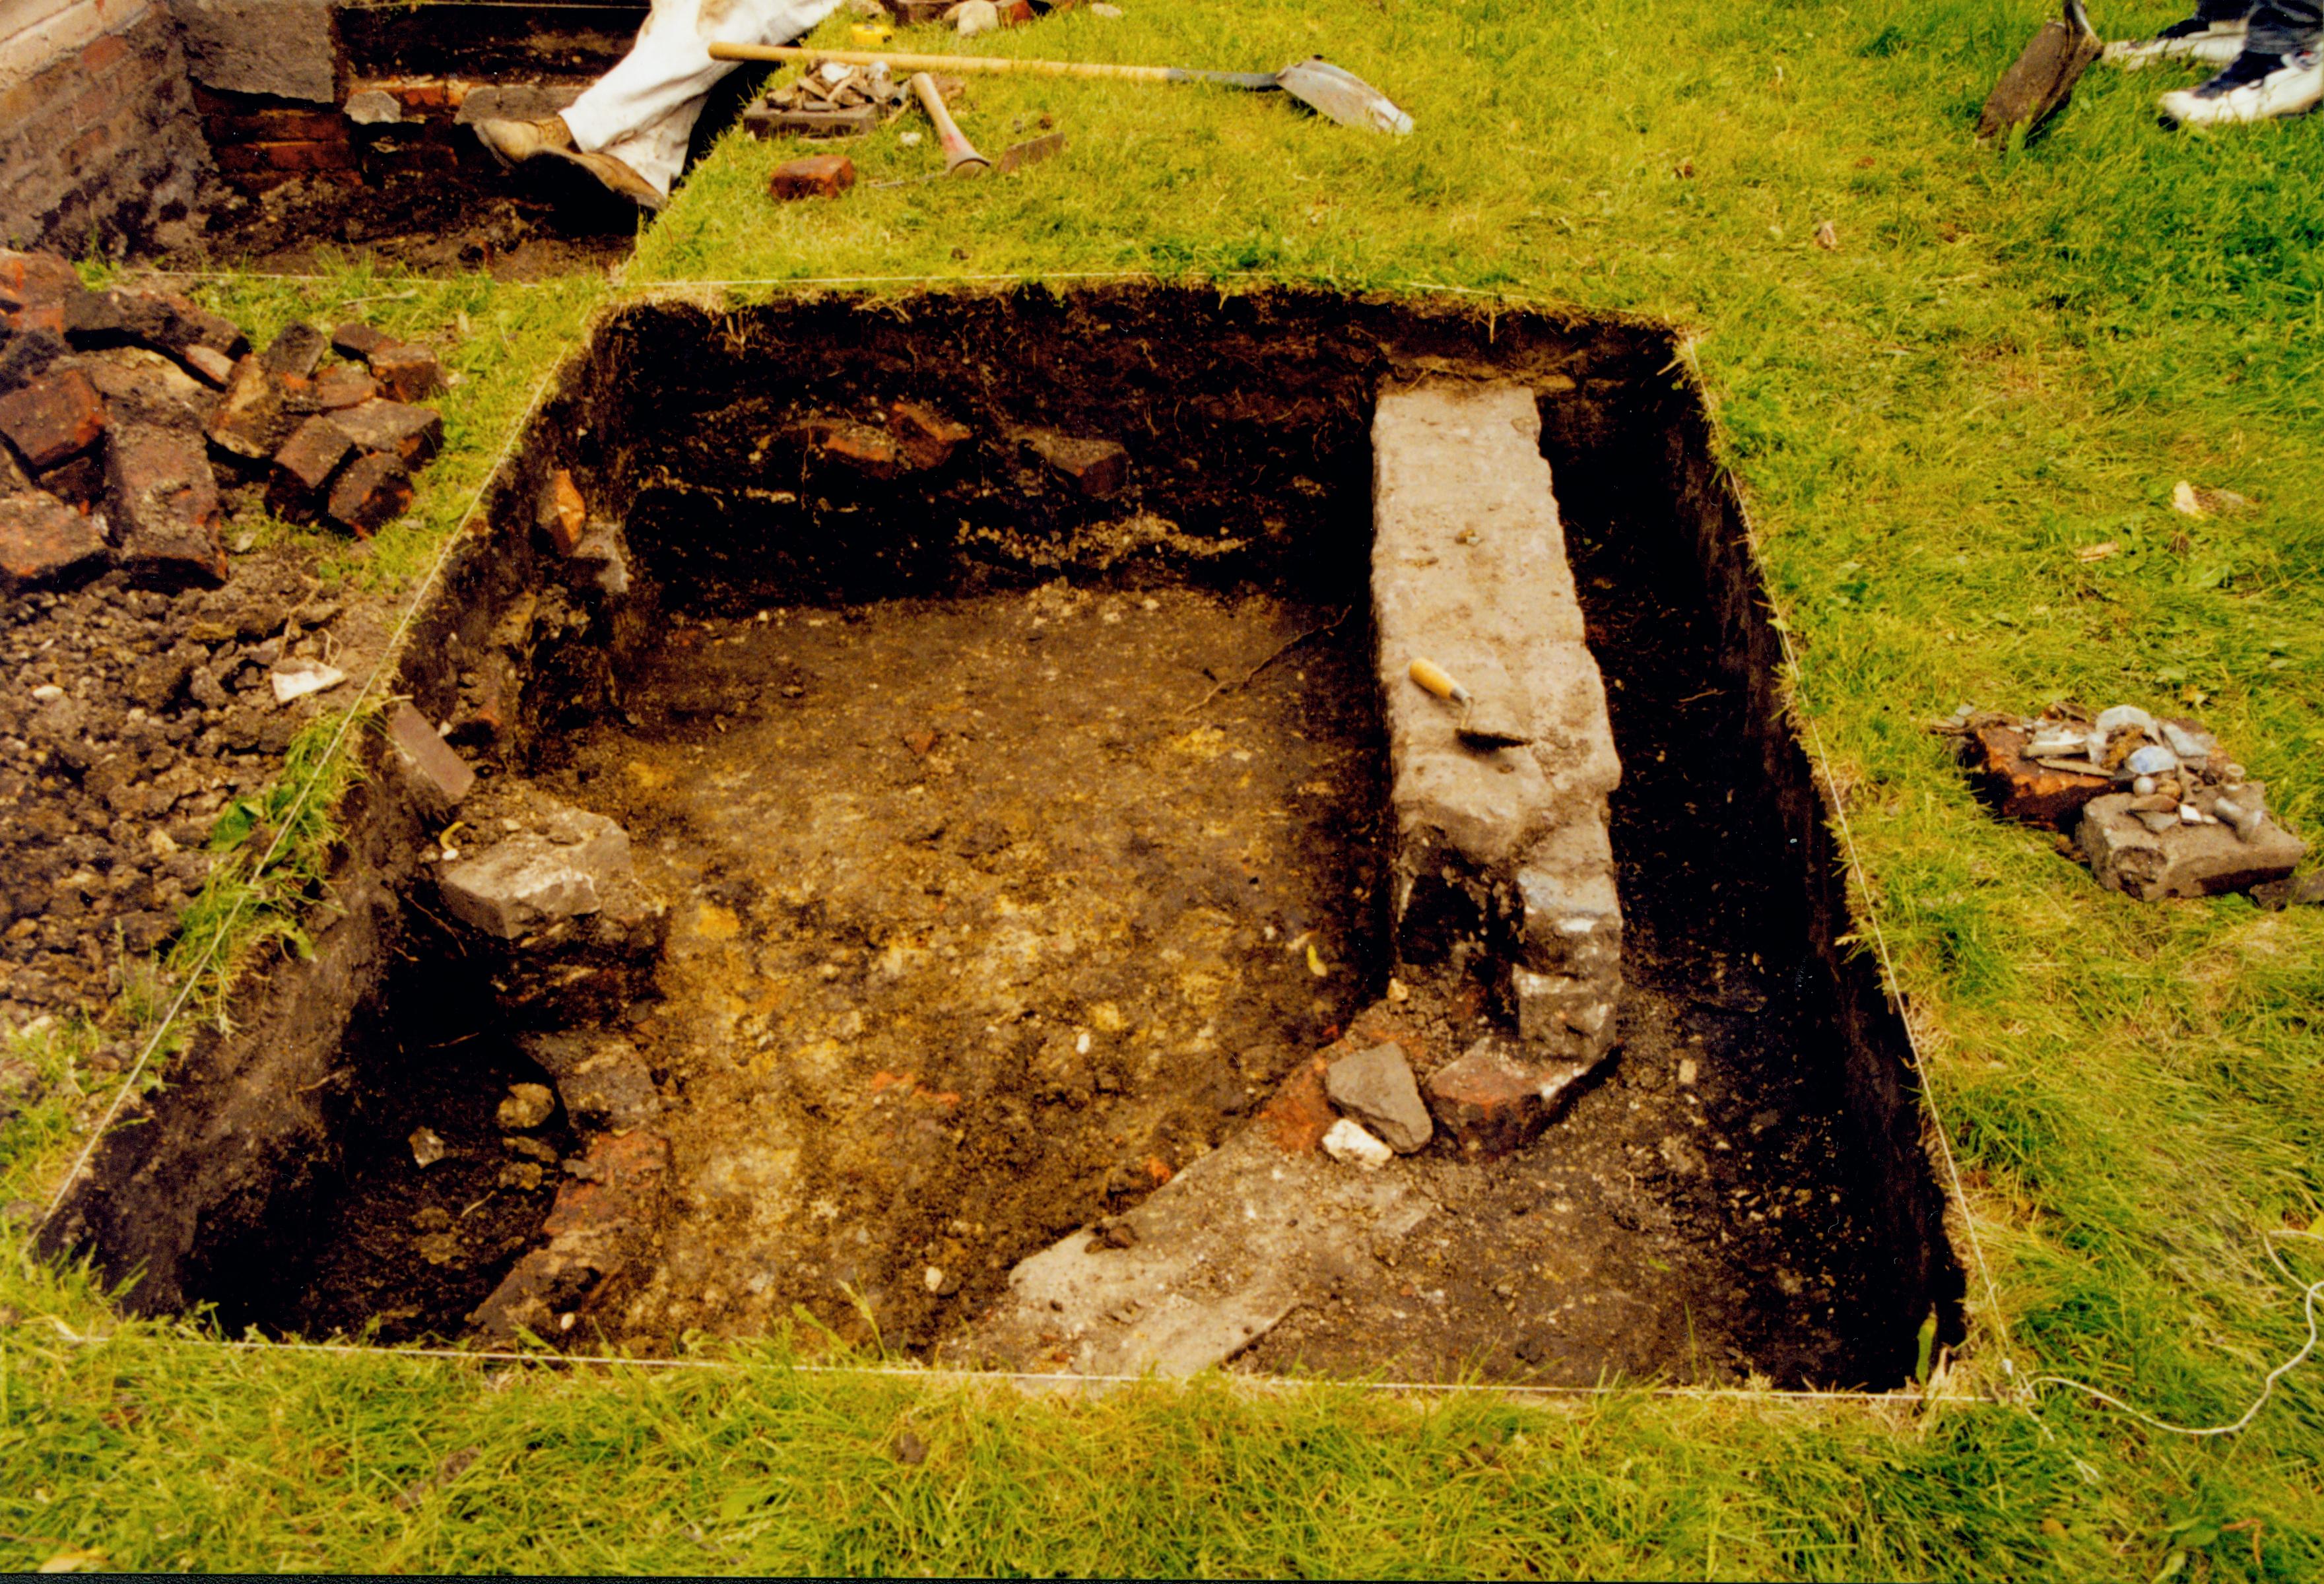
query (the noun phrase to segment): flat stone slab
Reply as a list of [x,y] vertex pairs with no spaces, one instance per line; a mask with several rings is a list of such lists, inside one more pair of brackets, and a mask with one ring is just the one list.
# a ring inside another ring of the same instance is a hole
[[1287,1154],[1265,1125],[1253,1125],[1190,1165],[1139,1205],[1102,1228],[1080,1229],[1013,1268],[1008,1295],[995,1311],[943,1349],[946,1359],[977,1366],[1092,1375],[1189,1375],[1222,1363],[1258,1340],[1297,1306],[1326,1295],[1335,1282],[1372,1279],[1374,1239],[1402,1237],[1425,1217],[1429,1204],[1392,1169],[1370,1171],[1332,1161],[1312,1148]]
[[[2224,824],[2172,824],[2160,831],[2150,830],[2131,807],[2141,800],[2128,794],[2110,794],[2088,802],[2076,830],[2076,841],[2099,883],[2144,901],[2169,897],[2203,897],[2246,889],[2290,876],[2305,854],[2305,845],[2269,817],[2262,817],[2249,840]],[[2264,788],[2254,783],[2253,800],[2264,798]]]
[[621,826],[610,819],[544,798],[528,828],[505,835],[483,853],[446,865],[438,877],[445,907],[454,916],[488,935],[512,940],[559,921],[597,912],[615,885],[634,879],[629,839]]

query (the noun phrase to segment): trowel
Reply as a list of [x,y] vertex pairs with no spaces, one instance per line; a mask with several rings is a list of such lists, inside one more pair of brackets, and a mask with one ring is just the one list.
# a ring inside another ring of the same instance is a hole
[[1462,706],[1455,732],[1469,745],[1489,751],[1524,745],[1534,740],[1529,703],[1519,695],[1515,685],[1503,677],[1476,694],[1432,660],[1416,657],[1407,668],[1413,681],[1430,693]]
[[1294,63],[1275,73],[1240,73],[1091,62],[1065,62],[994,57],[954,57],[880,51],[852,51],[713,41],[707,52],[715,60],[757,61],[831,61],[855,65],[887,64],[891,70],[1038,75],[1102,78],[1152,83],[1204,83],[1256,92],[1280,92],[1341,124],[1398,135],[1413,131],[1413,119],[1379,92],[1352,74],[1317,57]]

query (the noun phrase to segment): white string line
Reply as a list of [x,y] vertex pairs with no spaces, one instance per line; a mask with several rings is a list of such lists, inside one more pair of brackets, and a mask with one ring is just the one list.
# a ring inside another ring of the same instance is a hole
[[[2265,1376],[2261,1392],[2242,1415],[2229,1424],[2207,1427],[2189,1427],[2164,1421],[2087,1383],[2070,1377],[2048,1374],[2033,1377],[2025,1384],[2028,1390],[2046,1385],[2061,1386],[2084,1394],[2128,1414],[2158,1431],[2195,1439],[2235,1434],[2248,1426],[2269,1400],[2280,1380],[2316,1351],[2320,1335],[2317,1303],[2324,1293],[2324,1277],[2305,1285],[2303,1306],[2308,1336],[2300,1349]],[[2262,1236],[2271,1262],[2288,1279],[2299,1283],[2299,1278],[2283,1262],[2274,1242],[2280,1237],[2302,1237],[2324,1241],[2324,1233],[2268,1229]]]
[[[1834,1390],[1677,1386],[1570,1386],[1540,1384],[1338,1380],[1221,1372],[1220,1379],[1257,1389],[1288,1393],[1351,1389],[1375,1393],[1598,1397],[1629,1396],[1872,1404],[1916,1409],[1938,1400],[1915,1391]],[[304,1352],[388,1360],[406,1359],[470,1363],[491,1362],[556,1367],[591,1366],[738,1374],[746,1367],[735,1360],[420,1347],[381,1347],[364,1344],[196,1338],[165,1333],[150,1339],[168,1346],[251,1353]],[[899,1378],[930,1383],[1085,1386],[1185,1385],[1189,1377],[1130,1374],[985,1370],[899,1365],[822,1365],[792,1363],[782,1367],[791,1373],[814,1376]],[[77,1333],[53,1316],[49,1320],[66,1342],[93,1347],[113,1340],[110,1335]]]
[[290,834],[327,770],[335,761],[374,690],[399,661],[401,645],[424,602],[480,509],[484,499],[537,410],[541,396],[562,361],[541,375],[522,414],[512,426],[498,454],[483,476],[458,523],[448,532],[424,577],[415,589],[374,668],[344,713],[312,773],[300,786],[268,846],[251,872],[251,884],[238,888],[231,906],[186,975],[175,998],[150,1036],[74,1163],[55,1191],[32,1236],[35,1244],[49,1228],[129,1099],[153,1056],[175,1025],[256,887]]

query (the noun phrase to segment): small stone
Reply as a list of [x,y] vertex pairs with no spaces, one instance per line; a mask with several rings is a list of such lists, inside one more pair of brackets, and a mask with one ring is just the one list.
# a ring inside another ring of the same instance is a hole
[[350,320],[340,325],[332,332],[331,344],[334,350],[347,358],[366,361],[376,352],[393,344],[393,337],[361,320]]
[[1434,1125],[1406,1055],[1399,1046],[1386,1043],[1332,1063],[1325,1074],[1326,1093],[1336,1107],[1369,1128],[1398,1154],[1412,1154],[1425,1148],[1434,1135]]
[[496,1179],[496,1186],[527,1192],[538,1189],[543,1181],[544,1170],[542,1164],[530,1160],[503,1162]]
[[2155,734],[2157,723],[2148,711],[2132,705],[2115,705],[2100,713],[2092,727],[2100,737],[2109,740],[2125,728],[2135,728],[2141,732],[2151,735]]
[[1121,7],[1108,4],[1108,0],[1093,0],[1087,8],[1092,14],[1107,19],[1120,19],[1125,14]]
[[0,495],[0,594],[14,596],[38,589],[71,587],[103,570],[107,559],[103,518],[88,516],[42,491]]
[[309,658],[290,658],[279,663],[270,674],[271,686],[278,705],[287,705],[300,697],[330,689],[347,679],[345,672],[318,660]]
[[447,1152],[443,1139],[430,1128],[423,1126],[413,1130],[407,1139],[416,1165],[423,1169],[444,1158]]
[[355,125],[392,125],[402,121],[402,106],[395,97],[383,89],[370,88],[351,95],[342,106],[342,114]]
[[414,1248],[429,1266],[442,1266],[451,1263],[457,1257],[459,1248],[456,1238],[449,1230],[424,1234],[414,1240]]
[[2135,777],[2158,777],[2172,772],[2179,768],[2176,756],[2166,747],[2149,745],[2135,751],[2125,762],[2124,768]]
[[514,1130],[526,1130],[539,1127],[548,1119],[555,1110],[556,1099],[553,1091],[545,1084],[521,1082],[510,1086],[508,1095],[496,1109],[495,1119],[500,1127]]
[[899,1432],[894,1441],[893,1450],[896,1461],[906,1466],[918,1467],[925,1464],[929,1453],[928,1445],[921,1437],[910,1431]]
[[330,419],[364,452],[393,455],[411,470],[424,466],[440,448],[443,434],[441,416],[435,409],[376,399],[333,413]]
[[281,377],[310,378],[329,342],[322,329],[303,321],[295,321],[282,330],[258,358],[261,364],[268,372]]
[[538,518],[560,556],[572,557],[581,540],[586,525],[586,503],[568,469],[557,469],[551,477]]
[[360,537],[366,537],[402,514],[410,506],[414,493],[411,477],[401,460],[392,455],[374,453],[364,456],[346,467],[330,492],[326,510],[331,519],[351,529]]
[[1072,481],[1084,495],[1103,500],[1120,492],[1127,479],[1128,452],[1115,441],[1074,437],[1042,428],[1020,431],[1018,438],[1059,474]]
[[2157,791],[2158,782],[2153,775],[2140,775],[2133,780],[2133,792],[2143,798],[2153,795]]
[[945,1282],[945,1274],[941,1268],[931,1266],[924,1270],[923,1284],[926,1290],[932,1294],[940,1293]]
[[1377,1170],[1393,1159],[1396,1152],[1350,1118],[1342,1117],[1334,1122],[1323,1137],[1322,1147],[1333,1160],[1366,1170]]
[[42,375],[0,399],[0,429],[29,467],[37,471],[55,466],[94,445],[105,430],[106,412],[103,398],[87,373],[78,369],[67,369]]
[[[839,197],[854,184],[857,173],[851,159],[839,155],[816,155],[791,161],[779,166],[770,178],[769,188],[770,196],[779,200]],[[973,0],[974,4],[990,0]]]
[[442,391],[446,383],[443,372],[435,355],[424,347],[408,344],[391,344],[374,352],[367,360],[370,372],[388,398],[405,404],[418,403]]
[[2290,906],[2302,905],[2314,906],[2324,905],[2324,870],[2302,876],[2265,882],[2253,888],[2250,894],[2255,904],[2270,910],[2280,910]]
[[1001,8],[991,0],[965,0],[952,12],[955,32],[961,36],[967,37],[998,30],[1001,24]]
[[810,438],[817,455],[838,462],[872,478],[887,479],[896,477],[903,469],[904,453],[897,439],[888,432],[865,424],[847,420],[820,419],[809,426]]

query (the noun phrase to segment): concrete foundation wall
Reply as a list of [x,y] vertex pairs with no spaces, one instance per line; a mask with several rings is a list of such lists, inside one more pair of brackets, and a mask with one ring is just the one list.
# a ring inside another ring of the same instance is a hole
[[0,0],[0,241],[14,246],[51,246],[75,257],[94,249],[114,253],[188,212],[210,153],[191,99],[183,54],[170,14],[149,0]]

